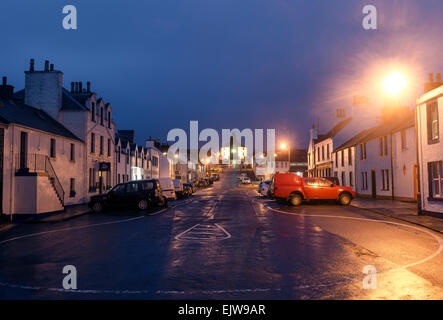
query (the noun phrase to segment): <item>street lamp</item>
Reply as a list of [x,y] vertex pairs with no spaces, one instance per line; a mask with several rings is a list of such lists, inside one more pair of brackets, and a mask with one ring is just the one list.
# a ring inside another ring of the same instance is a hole
[[288,161],[289,163],[288,172],[290,172],[290,166],[291,162],[290,155],[290,148],[289,144],[288,144],[284,142],[283,141],[280,145],[280,147],[282,150],[286,150],[287,148],[288,152]]

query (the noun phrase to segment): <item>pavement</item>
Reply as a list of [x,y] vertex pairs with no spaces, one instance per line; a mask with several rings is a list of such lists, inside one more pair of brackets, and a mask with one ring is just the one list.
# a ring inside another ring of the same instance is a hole
[[352,201],[351,206],[362,209],[368,210],[378,214],[394,218],[402,221],[406,221],[414,224],[419,225],[440,233],[443,233],[443,219],[438,218],[438,217],[418,215],[417,207],[417,203],[392,200],[375,199],[365,198],[357,198]]
[[[257,191],[239,185],[235,171],[228,171],[213,186],[199,191],[189,199],[178,201],[168,208],[153,209],[149,212],[126,211],[84,215],[58,223],[24,224],[0,232],[0,299],[443,299],[443,240],[441,235],[428,229],[359,208],[328,203],[303,203],[299,208],[258,196]],[[67,264],[76,267],[77,289],[64,289],[62,283],[66,275],[62,271]],[[375,270],[376,283],[368,287],[368,270]]]

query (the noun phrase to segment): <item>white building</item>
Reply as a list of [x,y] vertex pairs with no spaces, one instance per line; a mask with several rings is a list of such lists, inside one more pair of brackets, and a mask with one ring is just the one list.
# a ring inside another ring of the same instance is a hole
[[418,147],[419,173],[420,181],[419,186],[421,193],[419,208],[425,213],[437,215],[441,217],[443,214],[443,144],[440,138],[443,131],[443,126],[440,119],[443,119],[443,86],[441,82],[441,76],[437,74],[437,83],[434,83],[432,77],[430,82],[425,87],[425,94],[420,97],[417,101],[417,121]]
[[81,203],[86,201],[86,184],[84,174],[85,158],[84,143],[80,138],[57,121],[47,112],[39,108],[32,107],[24,103],[22,98],[13,98],[13,86],[7,85],[5,77],[0,88],[0,165],[2,174],[0,175],[1,203],[1,213],[8,215],[21,215],[41,213],[63,210],[66,205]]

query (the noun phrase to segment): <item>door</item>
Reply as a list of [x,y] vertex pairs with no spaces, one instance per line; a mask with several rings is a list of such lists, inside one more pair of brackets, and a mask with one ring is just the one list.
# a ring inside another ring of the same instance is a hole
[[413,176],[414,182],[413,180],[414,186],[414,200],[417,201],[417,196],[418,190],[417,185],[418,187],[417,178],[418,178],[417,175],[417,165],[414,165],[413,170]]
[[109,192],[108,203],[108,204],[111,209],[121,208],[125,206],[126,200],[126,184],[120,184],[115,187]]
[[127,184],[125,202],[126,200],[126,205],[131,206],[133,206],[137,204],[137,202],[142,196],[140,192],[141,191],[139,187],[139,182],[131,182]]
[[319,198],[322,199],[337,199],[338,196],[337,191],[338,190],[332,182],[327,179],[319,179]]
[[372,198],[376,199],[375,198],[377,197],[376,188],[377,187],[376,180],[376,172],[375,170],[371,170],[371,180],[372,194]]
[[305,178],[307,179],[303,179],[304,183],[303,188],[307,198],[310,199],[318,199],[319,193],[319,189],[318,180],[315,178]]
[[20,169],[27,168],[27,156],[28,158],[27,152],[28,134],[25,132],[21,132],[20,143],[20,156],[19,163]]

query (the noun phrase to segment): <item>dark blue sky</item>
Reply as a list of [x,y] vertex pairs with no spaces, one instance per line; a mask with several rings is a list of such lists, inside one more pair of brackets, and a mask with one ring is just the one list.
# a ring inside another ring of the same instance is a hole
[[[378,83],[381,72],[393,64],[406,66],[411,76],[411,97],[419,90],[428,72],[443,71],[442,47],[443,1],[439,0],[302,0],[207,0],[45,1],[1,0],[0,5],[2,38],[0,54],[1,71],[18,90],[24,86],[24,73],[31,57],[36,59],[37,68],[41,69],[46,58],[64,73],[65,88],[72,81],[91,81],[93,90],[113,105],[115,120],[119,129],[135,128],[138,142],[150,136],[165,140],[168,131],[176,127],[188,130],[189,120],[200,120],[200,128],[276,128],[279,137],[291,137],[298,147],[306,147],[308,130],[316,117],[320,117],[322,129],[328,129],[328,110],[350,103],[354,94],[366,94],[374,101],[380,98],[374,84]],[[362,30],[362,7],[367,4],[377,5],[379,15],[379,29],[375,32]],[[78,31],[67,31],[62,28],[62,7],[73,3],[78,9]]]

